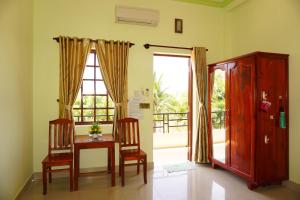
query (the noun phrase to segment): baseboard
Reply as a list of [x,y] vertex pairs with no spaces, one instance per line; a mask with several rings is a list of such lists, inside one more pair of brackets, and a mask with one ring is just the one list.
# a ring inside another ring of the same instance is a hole
[[285,181],[284,180],[283,185],[292,190],[298,192],[300,192],[300,184],[298,184],[288,180],[289,181]]
[[23,196],[26,191],[28,191],[32,184],[34,179],[34,174],[30,175],[32,176],[29,176],[23,186],[24,187],[21,187],[19,192],[17,194],[14,199],[16,200],[20,200]]
[[[80,173],[94,173],[95,175],[106,172],[107,171],[107,167],[91,167],[89,168],[82,168],[80,169]],[[53,173],[52,177],[55,178],[60,178],[69,177],[68,172],[64,172],[66,173]],[[34,181],[41,180],[42,180],[42,172],[35,172],[32,176]],[[150,170],[154,168],[154,162],[151,162],[147,163],[147,170]],[[131,171],[136,170],[136,167],[134,166],[126,166],[125,169],[127,171]],[[116,173],[118,173],[119,165],[116,165],[115,168]]]

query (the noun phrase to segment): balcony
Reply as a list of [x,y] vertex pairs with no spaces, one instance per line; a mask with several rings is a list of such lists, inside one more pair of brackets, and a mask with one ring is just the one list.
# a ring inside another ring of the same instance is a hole
[[154,142],[153,147],[154,145],[154,149],[168,148],[183,147],[187,147],[188,114],[187,112],[181,113],[182,112],[178,112],[176,113],[155,113],[153,117],[154,117],[153,124]]
[[[188,113],[186,112],[182,113],[178,112],[176,113],[154,113],[153,127],[154,139],[154,149],[168,148],[183,147],[187,147],[187,142],[188,134],[187,136],[188,128]],[[225,111],[213,111],[212,114],[212,122],[214,133],[216,136],[216,141],[223,141],[224,136],[221,131],[225,126]]]

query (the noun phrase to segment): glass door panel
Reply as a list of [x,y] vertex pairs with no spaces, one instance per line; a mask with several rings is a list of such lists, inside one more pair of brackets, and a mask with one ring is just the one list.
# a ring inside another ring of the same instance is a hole
[[212,134],[213,154],[213,158],[218,161],[224,163],[225,163],[226,158],[225,160],[226,150],[225,143],[226,139],[225,135],[225,71],[220,69],[216,69],[214,72],[212,79],[212,84],[211,107],[211,114]]

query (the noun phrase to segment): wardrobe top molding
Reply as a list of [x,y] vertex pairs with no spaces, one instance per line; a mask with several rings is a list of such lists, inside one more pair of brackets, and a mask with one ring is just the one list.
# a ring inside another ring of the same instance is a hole
[[210,64],[208,64],[208,66],[221,65],[226,63],[231,62],[234,60],[236,60],[243,57],[247,57],[255,55],[258,55],[269,56],[281,58],[284,57],[289,57],[289,54],[276,53],[268,52],[256,51],[251,53],[250,53],[239,56],[224,60],[219,62],[215,62]]

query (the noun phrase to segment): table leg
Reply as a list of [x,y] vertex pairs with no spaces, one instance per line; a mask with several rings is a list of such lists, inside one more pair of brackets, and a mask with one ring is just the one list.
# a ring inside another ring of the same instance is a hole
[[74,189],[75,191],[78,190],[78,182],[79,172],[80,152],[79,148],[75,146],[74,151]]
[[108,150],[107,159],[108,157],[107,168],[107,172],[110,173],[111,173],[111,148],[107,148]]
[[114,146],[113,146],[110,151],[111,151],[111,176],[112,186],[115,186],[115,150]]

